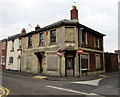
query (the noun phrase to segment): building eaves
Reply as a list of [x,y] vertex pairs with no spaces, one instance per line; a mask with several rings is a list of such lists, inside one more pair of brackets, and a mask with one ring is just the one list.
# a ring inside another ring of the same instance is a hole
[[8,40],[16,39],[24,36],[26,33],[22,33],[18,34],[11,36],[8,37]]
[[44,27],[38,30],[29,32],[30,33],[27,33],[24,35],[25,37],[30,35],[38,33],[44,31],[55,28],[59,27],[63,25],[72,26],[76,26],[80,28],[82,28],[88,31],[89,31],[94,34],[102,36],[105,36],[105,34],[103,34],[88,27],[83,25],[78,22],[74,22],[66,19],[62,20],[59,21]]
[[4,42],[7,41],[7,38],[0,40],[0,42]]
[[79,23],[79,27],[80,27],[88,31],[89,31],[94,34],[102,36],[106,36],[106,35],[94,30],[86,26]]

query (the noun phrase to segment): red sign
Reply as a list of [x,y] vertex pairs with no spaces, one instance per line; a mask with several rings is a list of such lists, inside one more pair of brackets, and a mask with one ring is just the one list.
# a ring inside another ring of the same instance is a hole
[[63,50],[59,49],[58,48],[57,54],[58,56],[62,56],[63,54]]
[[82,54],[83,52],[83,50],[82,49],[78,49],[78,54]]

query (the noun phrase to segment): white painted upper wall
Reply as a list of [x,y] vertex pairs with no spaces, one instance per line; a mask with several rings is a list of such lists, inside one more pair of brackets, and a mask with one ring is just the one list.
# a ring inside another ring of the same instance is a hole
[[[14,40],[14,51],[11,52],[12,48],[12,40],[8,41],[7,52],[6,66],[6,69],[15,70],[20,70],[20,59],[18,59],[18,56],[21,56],[21,50],[17,51],[19,48],[19,39],[20,38]],[[13,57],[13,64],[10,64],[9,61],[9,57]]]

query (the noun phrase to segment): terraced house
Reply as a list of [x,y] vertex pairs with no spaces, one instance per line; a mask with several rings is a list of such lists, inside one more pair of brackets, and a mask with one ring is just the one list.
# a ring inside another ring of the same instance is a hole
[[4,39],[0,40],[0,69],[5,69],[6,67],[6,60],[7,48],[7,39]]
[[[22,65],[22,71],[29,72],[37,73],[41,73],[49,75],[62,76],[81,76],[80,69],[81,66],[82,70],[87,70],[89,74],[104,71],[104,59],[103,42],[103,38],[104,34],[103,34],[85,26],[79,23],[78,16],[78,11],[76,7],[77,6],[73,6],[71,12],[70,10],[71,16],[71,20],[68,20],[64,19],[42,28],[40,28],[38,24],[34,31],[30,32],[25,34],[25,35],[22,39]],[[61,57],[57,55],[57,50],[59,49],[63,50],[63,54]],[[83,49],[83,52],[80,56],[77,52],[79,48]]]
[[21,58],[22,44],[22,37],[26,32],[24,28],[23,28],[20,34],[18,34],[8,37],[8,41],[7,52],[6,67],[6,69],[11,70],[21,71]]

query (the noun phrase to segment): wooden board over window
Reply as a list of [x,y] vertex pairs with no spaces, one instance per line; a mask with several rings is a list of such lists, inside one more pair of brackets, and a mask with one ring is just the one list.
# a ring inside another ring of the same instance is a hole
[[81,64],[83,70],[85,68],[88,69],[88,55],[86,54],[82,54],[81,57]]
[[57,71],[58,69],[58,56],[55,54],[51,54],[47,56],[47,70],[50,71]]

